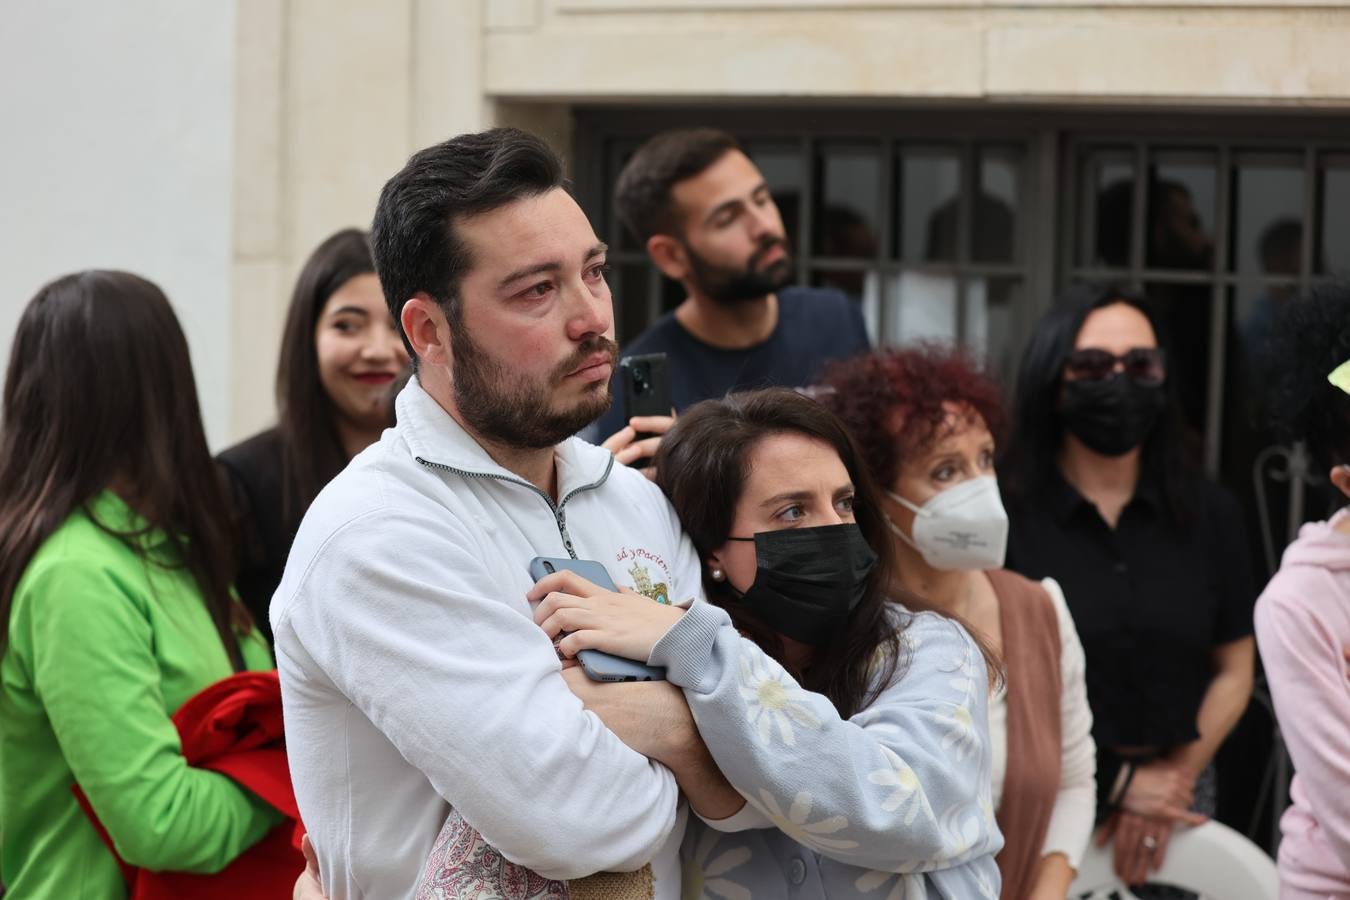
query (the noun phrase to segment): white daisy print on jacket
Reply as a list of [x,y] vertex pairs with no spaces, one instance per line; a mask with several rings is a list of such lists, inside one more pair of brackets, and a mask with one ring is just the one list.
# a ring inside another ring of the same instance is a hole
[[706,829],[697,842],[692,857],[682,866],[682,900],[751,900],[751,892],[747,887],[732,880],[731,873],[749,861],[753,855],[751,849],[745,845],[731,847],[717,852],[723,836],[713,829]]
[[854,886],[861,893],[868,894],[891,889],[877,900],[928,900],[929,895],[922,875],[902,874],[891,872],[873,870],[865,873],[857,879]]
[[941,741],[942,749],[951,751],[956,762],[963,762],[969,756],[979,751],[980,747],[979,735],[974,725],[971,713],[968,707],[962,705],[953,707],[949,714],[937,716],[937,721],[948,727]]
[[914,770],[888,747],[882,745],[880,749],[887,763],[887,767],[870,773],[868,777],[872,783],[893,789],[882,803],[882,809],[887,812],[902,811],[904,825],[912,825],[920,812],[926,813],[926,821],[934,822],[935,818]]
[[978,811],[979,804],[962,804],[949,809],[943,814],[940,824],[943,847],[942,856],[929,861],[935,864],[941,863],[948,864],[962,861],[971,855],[989,832],[988,824],[982,817],[982,812]]
[[740,662],[740,693],[746,704],[749,723],[753,725],[759,742],[766,747],[771,745],[775,728],[783,744],[790,747],[796,744],[795,725],[805,729],[818,730],[822,724],[811,708],[808,695],[788,678],[785,672],[775,665],[767,665],[768,658],[760,653],[747,653],[742,655]]
[[761,788],[758,800],[747,796],[747,801],[769,819],[777,828],[794,841],[819,853],[856,849],[858,845],[857,841],[829,836],[838,834],[848,828],[849,823],[846,817],[839,815],[832,816],[813,823],[809,821],[814,800],[811,793],[804,791],[798,793],[788,811],[784,812],[775,797]]

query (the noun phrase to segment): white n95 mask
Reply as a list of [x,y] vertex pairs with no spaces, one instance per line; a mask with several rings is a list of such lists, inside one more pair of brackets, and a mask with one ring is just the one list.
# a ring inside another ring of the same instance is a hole
[[997,479],[992,476],[983,476],[963,482],[941,492],[920,507],[890,491],[886,492],[891,498],[915,513],[912,539],[891,521],[890,526],[897,536],[918,551],[929,565],[939,570],[987,570],[1001,568],[1004,564],[1008,531],[1008,517],[1000,498]]

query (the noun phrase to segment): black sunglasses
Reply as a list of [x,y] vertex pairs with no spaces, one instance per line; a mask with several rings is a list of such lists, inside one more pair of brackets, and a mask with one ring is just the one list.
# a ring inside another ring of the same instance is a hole
[[1134,348],[1121,355],[1116,355],[1100,348],[1085,348],[1073,350],[1068,356],[1065,366],[1066,372],[1076,380],[1097,381],[1108,379],[1115,373],[1117,365],[1121,366],[1126,376],[1141,384],[1161,384],[1165,378],[1164,354],[1160,347]]

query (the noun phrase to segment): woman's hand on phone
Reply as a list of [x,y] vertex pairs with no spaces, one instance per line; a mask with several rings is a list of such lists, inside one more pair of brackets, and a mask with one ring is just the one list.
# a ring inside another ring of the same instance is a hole
[[[629,424],[605,440],[601,446],[611,451],[618,462],[624,465],[631,465],[642,460],[649,460],[654,457],[664,436],[674,424],[676,417],[672,416],[657,416],[635,417],[629,420]],[[642,470],[649,478],[654,478],[654,467],[648,466]],[[641,440],[636,439],[638,434],[650,435]]]
[[[684,609],[655,602],[633,591],[613,592],[600,588],[573,572],[558,571],[539,580],[527,595],[529,602],[535,603],[534,620],[556,644],[564,657],[573,658],[581,650],[595,649],[633,660],[646,662],[655,644],[684,614]],[[569,633],[560,640],[556,640],[561,632]]]

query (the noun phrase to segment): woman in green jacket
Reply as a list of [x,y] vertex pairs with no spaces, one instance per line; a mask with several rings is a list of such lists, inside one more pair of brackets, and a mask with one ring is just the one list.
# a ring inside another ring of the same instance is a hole
[[272,668],[271,654],[229,587],[234,555],[225,496],[205,441],[186,341],[166,297],[154,284],[125,272],[89,271],[60,278],[40,290],[22,314],[9,360],[0,425],[0,852],[0,880],[15,897],[110,898],[127,894],[116,862],[78,805],[71,786],[80,785],[122,859],[131,865],[164,871],[216,872],[265,835],[281,818],[263,801],[223,775],[187,766],[171,716],[193,694],[238,670]]

